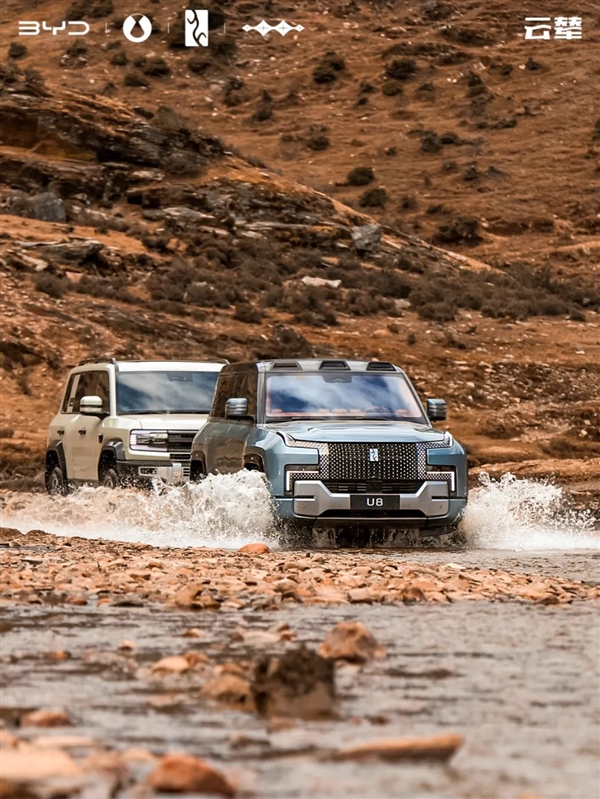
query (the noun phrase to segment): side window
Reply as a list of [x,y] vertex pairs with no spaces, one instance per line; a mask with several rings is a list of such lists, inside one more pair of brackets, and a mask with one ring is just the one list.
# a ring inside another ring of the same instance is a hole
[[60,412],[64,414],[68,413],[72,413],[72,401],[74,393],[75,388],[75,384],[79,376],[80,375],[72,375],[68,382],[67,388],[65,392],[62,407]]
[[102,399],[103,411],[108,413],[109,409],[109,382],[108,373],[104,371],[95,371],[93,372],[86,372],[79,375],[79,380],[72,403],[70,403],[72,408],[71,412],[76,413],[80,411],[79,404],[83,396],[98,396]]
[[256,388],[257,372],[253,371],[248,371],[242,373],[236,374],[232,382],[230,397],[243,398],[247,398],[248,402],[248,415],[256,416],[257,391]]
[[225,418],[225,406],[227,399],[233,396],[231,393],[233,382],[231,375],[227,375],[219,378],[211,412],[211,416],[217,418]]
[[256,418],[257,406],[257,380],[258,374],[255,370],[247,372],[244,376],[244,381],[240,396],[242,397],[246,397],[248,401],[248,414]]

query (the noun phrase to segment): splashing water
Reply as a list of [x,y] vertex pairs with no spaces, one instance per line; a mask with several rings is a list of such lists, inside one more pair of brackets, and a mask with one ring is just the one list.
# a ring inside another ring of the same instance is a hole
[[548,550],[597,549],[600,545],[600,537],[595,529],[595,521],[590,511],[577,511],[570,508],[563,489],[547,480],[518,479],[510,473],[503,475],[500,480],[493,480],[486,472],[480,475],[481,486],[472,492],[460,529],[466,537],[469,545],[481,549]]
[[248,471],[230,475],[209,476],[199,484],[191,483],[180,486],[169,486],[149,492],[124,489],[82,488],[65,497],[53,497],[37,494],[10,498],[3,510],[3,524],[26,532],[35,528],[59,535],[146,543],[151,545],[176,547],[203,546],[219,548],[236,548],[248,542],[276,543],[270,494],[260,473]]

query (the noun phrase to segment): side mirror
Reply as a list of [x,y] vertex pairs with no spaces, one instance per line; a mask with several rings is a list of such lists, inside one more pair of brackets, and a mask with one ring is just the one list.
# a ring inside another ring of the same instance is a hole
[[81,397],[79,409],[80,414],[94,416],[104,416],[102,399],[98,396],[91,395],[88,396]]
[[235,419],[248,418],[248,400],[245,398],[229,398],[225,405],[225,417]]
[[447,408],[445,400],[441,399],[427,399],[427,414],[431,422],[432,421],[441,421],[446,419],[447,415]]

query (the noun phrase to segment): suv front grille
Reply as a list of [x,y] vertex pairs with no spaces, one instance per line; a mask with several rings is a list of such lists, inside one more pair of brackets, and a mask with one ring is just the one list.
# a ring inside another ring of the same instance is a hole
[[398,481],[388,480],[356,482],[323,480],[322,483],[331,493],[356,494],[413,494],[417,493],[424,483],[420,480],[404,480]]
[[[179,431],[168,431],[168,441],[167,445],[170,458],[176,462],[189,463],[191,456],[191,451],[193,440],[195,436],[195,432]],[[189,474],[189,467],[184,466],[184,476],[187,468],[188,476]]]
[[417,445],[413,443],[386,443],[377,444],[359,443],[329,443],[328,478],[332,481],[414,481],[418,479],[419,473],[417,457]]

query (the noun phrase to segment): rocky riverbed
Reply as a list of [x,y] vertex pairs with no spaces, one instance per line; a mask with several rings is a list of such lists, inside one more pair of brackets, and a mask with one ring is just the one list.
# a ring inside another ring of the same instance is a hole
[[272,550],[263,542],[233,550],[199,547],[171,548],[4,528],[0,537],[2,564],[2,701],[3,796],[141,799],[158,796],[351,797],[552,797],[556,799],[590,799],[598,794],[598,669],[600,576],[598,549],[563,551],[526,553],[439,549],[422,551]]

